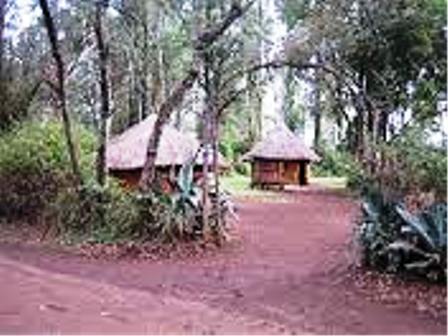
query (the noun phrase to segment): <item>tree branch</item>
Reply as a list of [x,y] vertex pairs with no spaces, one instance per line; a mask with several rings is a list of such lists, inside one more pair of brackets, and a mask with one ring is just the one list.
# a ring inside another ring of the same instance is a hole
[[151,184],[155,181],[156,173],[156,168],[155,166],[157,151],[163,127],[168,121],[171,115],[172,111],[180,105],[185,95],[193,86],[199,75],[199,66],[196,61],[201,53],[223,35],[228,28],[249,9],[255,0],[251,0],[245,6],[241,6],[237,1],[234,1],[230,10],[225,16],[223,20],[214,26],[201,33],[194,43],[194,52],[193,63],[184,79],[177,84],[172,92],[161,105],[152,133],[148,142],[146,153],[146,157],[139,183],[140,189],[145,192],[149,190]]

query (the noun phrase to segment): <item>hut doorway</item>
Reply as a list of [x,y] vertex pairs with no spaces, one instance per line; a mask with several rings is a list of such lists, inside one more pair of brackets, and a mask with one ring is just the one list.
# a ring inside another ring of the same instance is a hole
[[308,183],[307,176],[307,165],[305,162],[301,162],[299,163],[299,167],[298,178],[299,176],[298,183],[300,185],[305,185]]

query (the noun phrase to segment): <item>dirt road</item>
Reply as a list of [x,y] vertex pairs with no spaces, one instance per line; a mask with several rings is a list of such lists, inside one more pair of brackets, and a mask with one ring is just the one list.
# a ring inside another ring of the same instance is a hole
[[239,205],[241,218],[238,227],[241,241],[238,246],[200,260],[124,261],[87,260],[77,256],[36,247],[0,244],[0,333],[6,333],[231,333],[274,334],[282,333],[421,334],[446,334],[446,321],[434,318],[411,307],[374,303],[355,290],[346,277],[350,264],[348,248],[355,205],[352,200],[323,191],[296,192],[294,202],[274,203],[244,202]]

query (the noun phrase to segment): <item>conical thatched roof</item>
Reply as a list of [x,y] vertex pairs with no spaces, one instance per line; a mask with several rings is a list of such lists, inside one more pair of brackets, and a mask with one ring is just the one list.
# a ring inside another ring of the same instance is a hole
[[293,160],[318,161],[320,158],[313,150],[309,148],[295,135],[284,125],[280,125],[267,134],[265,138],[254,145],[254,146],[249,152],[244,155],[244,160],[252,160],[257,158],[262,159]]
[[[107,165],[109,169],[118,170],[124,170],[142,168],[145,160],[148,141],[153,131],[157,115],[151,115],[139,123],[131,127],[119,135],[110,140],[107,147],[106,158]],[[196,138],[184,133],[169,125],[165,125],[162,132],[156,159],[156,166],[162,166],[181,165],[194,156],[199,147],[199,143]],[[223,158],[220,156],[220,165],[225,165]]]

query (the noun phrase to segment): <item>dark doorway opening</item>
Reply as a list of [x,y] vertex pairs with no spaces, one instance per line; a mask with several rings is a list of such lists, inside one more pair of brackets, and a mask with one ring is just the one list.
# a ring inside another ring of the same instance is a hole
[[307,178],[307,174],[306,169],[307,171],[307,166],[305,162],[300,162],[299,169],[299,185],[305,185],[308,183]]

